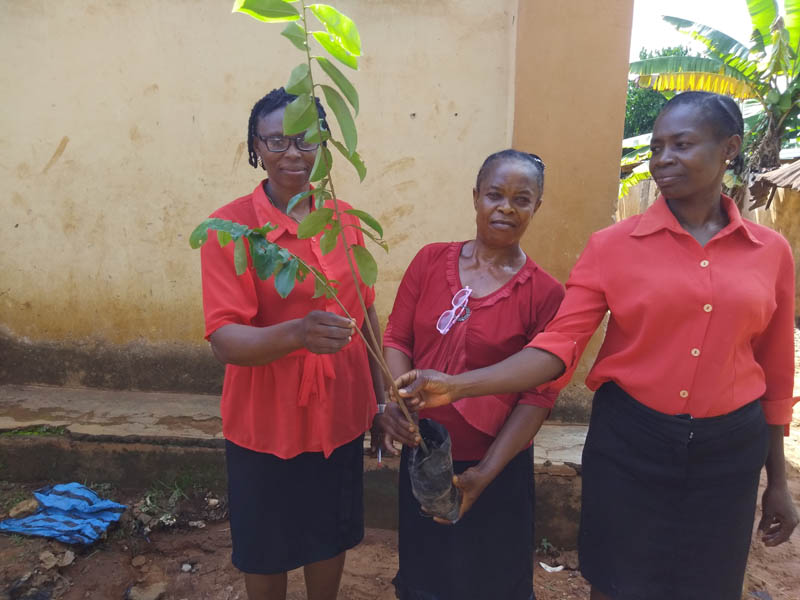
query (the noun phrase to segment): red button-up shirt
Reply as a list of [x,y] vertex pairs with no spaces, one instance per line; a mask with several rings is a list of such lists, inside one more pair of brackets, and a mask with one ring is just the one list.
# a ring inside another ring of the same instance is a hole
[[[542,331],[555,313],[564,294],[562,285],[528,258],[521,269],[499,289],[483,297],[470,296],[466,311],[445,335],[439,333],[435,326],[443,311],[452,308],[452,298],[463,286],[459,273],[459,258],[464,242],[430,244],[421,249],[408,267],[400,285],[384,336],[384,346],[396,349],[407,355],[415,368],[439,370],[449,374],[456,374],[494,364],[521,350],[536,333]],[[451,437],[453,459],[458,460],[481,460],[492,444],[511,412],[518,403],[551,408],[557,395],[555,391],[530,390],[521,393],[492,395],[474,398],[464,398],[450,405],[421,411],[421,417],[433,419],[445,426]]]
[[568,366],[565,374],[550,386],[558,390],[567,384],[588,341],[608,310],[610,314],[605,340],[585,383],[593,390],[611,380],[648,407],[666,414],[689,414],[697,418],[722,415],[760,398],[768,424],[787,424],[791,421],[793,401],[794,266],[790,245],[778,232],[743,220],[731,198],[722,197],[730,222],[703,247],[681,226],[662,196],[645,212],[593,234],[570,275],[565,299],[552,323],[528,345],[556,354]]
[[[306,452],[322,451],[327,456],[336,448],[354,439],[368,429],[376,412],[376,404],[365,347],[359,336],[354,336],[350,344],[335,354],[314,354],[304,349],[298,350],[268,364],[252,367],[227,364],[221,403],[224,437],[242,447],[287,458]],[[257,327],[264,327],[303,317],[313,309],[343,314],[334,300],[314,297],[313,276],[297,283],[288,298],[282,300],[275,290],[273,277],[264,282],[257,277],[250,260],[247,273],[236,276],[233,260],[233,243],[221,249],[212,230],[202,249],[201,261],[206,338],[222,326],[235,323]],[[267,237],[339,283],[338,297],[361,328],[365,315],[360,307],[341,241],[331,253],[323,255],[319,246],[319,234],[310,239],[298,239],[296,222],[273,206],[265,194],[262,182],[253,192],[215,211],[211,216],[233,221],[257,228],[268,222],[278,226]],[[363,235],[355,227],[344,227],[349,243],[363,245]],[[374,290],[360,283],[367,308],[374,302]],[[351,215],[342,214],[343,224],[359,225],[359,221]],[[351,208],[345,202],[338,201],[340,212]],[[325,206],[334,207],[331,200]]]

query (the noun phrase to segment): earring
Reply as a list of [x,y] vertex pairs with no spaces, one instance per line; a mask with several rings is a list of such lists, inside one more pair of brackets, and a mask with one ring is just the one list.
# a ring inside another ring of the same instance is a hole
[[265,169],[265,167],[264,163],[263,158],[259,156],[259,163],[262,169]]

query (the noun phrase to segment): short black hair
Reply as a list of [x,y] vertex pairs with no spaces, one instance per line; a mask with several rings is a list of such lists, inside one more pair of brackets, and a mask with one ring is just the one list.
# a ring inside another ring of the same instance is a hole
[[513,149],[506,149],[501,151],[493,153],[486,158],[479,170],[476,181],[476,189],[480,190],[480,185],[487,173],[490,167],[496,162],[503,160],[516,160],[530,165],[535,169],[537,181],[540,189],[540,194],[543,191],[545,166],[542,160],[538,155]]
[[[728,96],[702,91],[688,91],[676,95],[667,102],[660,111],[659,116],[678,106],[688,105],[697,107],[709,123],[716,138],[720,140],[736,135],[744,139],[744,123],[741,111],[735,101]],[[736,173],[740,173],[744,166],[744,160],[741,153],[731,161],[731,167]]]
[[[249,157],[249,164],[256,169],[258,165],[258,157],[255,151],[254,142],[258,120],[280,108],[284,107],[298,97],[287,92],[282,86],[271,91],[255,103],[251,111],[248,124],[248,131],[247,138]],[[318,114],[322,120],[324,129],[328,129],[325,111],[318,98],[315,98]]]

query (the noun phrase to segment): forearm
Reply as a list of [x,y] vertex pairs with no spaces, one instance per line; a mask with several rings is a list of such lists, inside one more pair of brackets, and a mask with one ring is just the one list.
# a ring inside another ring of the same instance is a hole
[[212,350],[217,359],[222,363],[243,366],[254,366],[266,364],[283,357],[290,353],[303,347],[301,333],[301,318],[266,327],[256,327],[238,324],[232,324],[226,325],[215,331],[210,338]]
[[524,348],[523,350],[496,364],[450,377],[449,384],[453,389],[455,398],[474,397],[507,393],[518,393],[538,386],[557,378],[566,368],[564,362],[557,356],[536,348]]
[[499,474],[514,457],[526,447],[539,430],[549,413],[549,409],[537,406],[518,404],[509,416],[498,435],[483,458],[476,467],[492,480]]
[[383,351],[386,362],[392,377],[396,379],[401,375],[413,369],[414,368],[412,360],[404,353],[394,348],[389,347],[385,347]]
[[[373,305],[367,311],[365,321],[362,327],[362,333],[374,352],[368,352],[368,359],[371,378],[377,402],[380,404],[384,403],[385,393],[384,376],[379,363],[375,356],[380,356],[380,329],[377,314]],[[367,326],[367,319],[375,336],[374,344],[369,332]]]
[[784,425],[769,425],[769,448],[766,463],[766,470],[769,485],[783,486],[787,485],[784,451]]

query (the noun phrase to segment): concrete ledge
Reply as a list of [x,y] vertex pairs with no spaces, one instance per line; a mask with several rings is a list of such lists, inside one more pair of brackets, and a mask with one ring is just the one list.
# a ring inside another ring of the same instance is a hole
[[[56,481],[105,482],[124,488],[150,488],[154,483],[196,485],[224,495],[226,486],[224,449],[217,397],[200,395],[111,391],[34,386],[8,386],[0,386],[0,477],[6,480],[24,482]],[[575,548],[580,510],[580,457],[586,430],[585,426],[548,424],[537,435],[534,451],[534,466],[536,493],[536,544],[544,537],[553,545],[563,548]],[[397,529],[397,481],[400,459],[386,456],[380,466],[374,458],[365,457],[365,516],[367,527]]]

